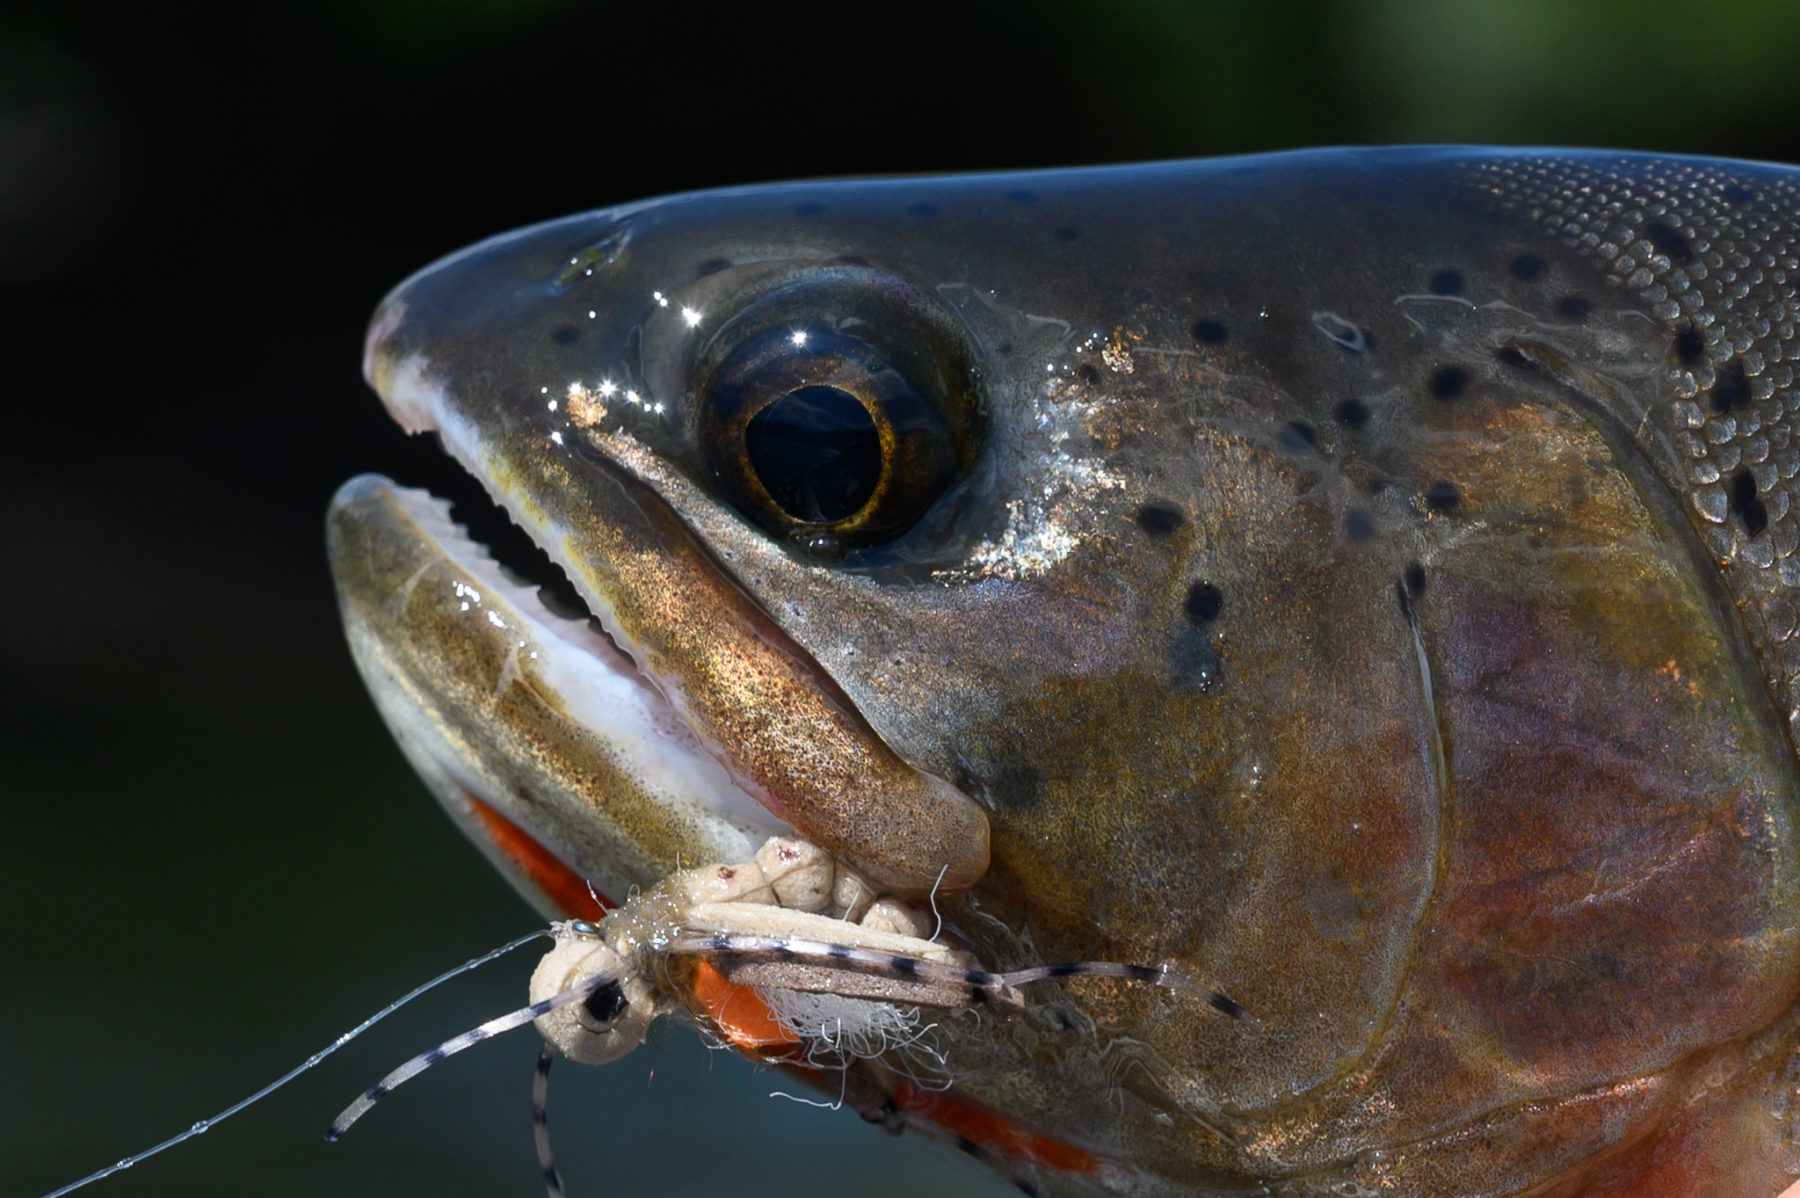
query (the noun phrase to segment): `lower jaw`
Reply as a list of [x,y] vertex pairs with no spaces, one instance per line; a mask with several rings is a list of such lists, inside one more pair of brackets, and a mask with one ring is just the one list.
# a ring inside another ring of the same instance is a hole
[[590,882],[602,894],[618,894],[653,883],[686,862],[747,860],[767,837],[789,829],[735,785],[662,696],[600,630],[545,607],[533,585],[520,583],[450,520],[447,502],[365,475],[339,489],[328,519],[328,539],[346,632],[363,678],[401,748],[445,808],[524,895],[547,915],[569,915]]

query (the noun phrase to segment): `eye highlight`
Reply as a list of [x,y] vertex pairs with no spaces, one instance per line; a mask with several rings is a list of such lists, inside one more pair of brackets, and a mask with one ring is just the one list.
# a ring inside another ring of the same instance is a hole
[[836,280],[832,286],[802,285],[766,298],[737,318],[714,346],[698,412],[698,436],[709,472],[738,511],[816,558],[833,558],[845,547],[878,545],[903,535],[944,494],[972,458],[975,402],[966,352],[945,319],[908,294]]

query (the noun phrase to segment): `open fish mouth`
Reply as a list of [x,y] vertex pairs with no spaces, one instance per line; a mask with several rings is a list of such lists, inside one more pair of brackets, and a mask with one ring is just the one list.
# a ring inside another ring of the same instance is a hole
[[700,741],[655,683],[607,634],[602,620],[509,569],[451,519],[449,502],[372,474],[347,481],[333,500],[329,520],[330,547],[349,643],[373,698],[408,759],[455,820],[537,907],[549,915],[583,913],[584,890],[568,883],[576,875],[611,899],[661,877],[684,861],[747,860],[764,839],[789,829],[734,782],[729,771]]
[[585,606],[560,615],[449,519],[446,504],[375,477],[354,478],[338,493],[329,516],[330,551],[350,642],[378,706],[409,757],[443,803],[525,893],[546,911],[585,911],[574,876],[617,896],[701,860],[743,861],[769,835],[796,834],[821,844],[889,893],[912,895],[970,887],[988,866],[987,817],[967,794],[899,758],[828,673],[778,625],[649,482],[574,434],[547,387],[499,387],[444,347],[459,341],[431,302],[447,274],[452,286],[465,261],[454,257],[403,285],[379,310],[369,336],[364,370],[395,418],[411,432],[429,431],[565,575]]

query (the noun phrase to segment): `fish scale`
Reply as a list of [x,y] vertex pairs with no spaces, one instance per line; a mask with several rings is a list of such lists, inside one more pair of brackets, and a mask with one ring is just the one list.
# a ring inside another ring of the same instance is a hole
[[[1800,610],[1794,594],[1800,583],[1800,514],[1793,512],[1793,481],[1800,467],[1792,426],[1800,412],[1792,362],[1800,352],[1794,317],[1800,298],[1800,256],[1794,251],[1800,191],[1780,168],[1677,160],[1522,156],[1472,167],[1469,183],[1503,215],[1547,233],[1606,271],[1608,282],[1636,294],[1662,323],[1669,340],[1670,401],[1658,418],[1669,429],[1677,460],[1666,464],[1670,485],[1688,491],[1705,544],[1722,566],[1724,578],[1759,635],[1752,637],[1766,678],[1785,709],[1790,729],[1800,722]],[[1748,472],[1767,522],[1754,532],[1728,491],[1739,472]],[[1690,329],[1700,334],[1701,346],[1685,349],[1676,341]],[[1734,374],[1748,386],[1730,386]]]

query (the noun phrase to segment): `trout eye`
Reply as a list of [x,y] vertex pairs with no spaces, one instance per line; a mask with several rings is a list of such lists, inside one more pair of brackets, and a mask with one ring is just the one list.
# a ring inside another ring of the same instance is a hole
[[804,285],[764,298],[731,323],[712,348],[715,365],[704,372],[697,431],[707,468],[726,499],[751,520],[816,557],[835,558],[846,550],[883,544],[901,536],[923,517],[962,474],[973,454],[974,396],[967,351],[942,318],[921,317],[915,304],[841,285]]

